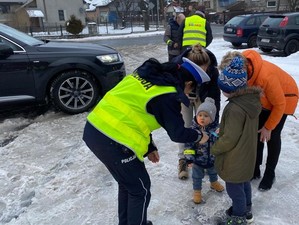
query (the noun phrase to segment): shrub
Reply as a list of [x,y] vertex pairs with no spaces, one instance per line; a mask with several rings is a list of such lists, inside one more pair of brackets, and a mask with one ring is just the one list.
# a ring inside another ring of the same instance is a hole
[[66,31],[72,34],[76,35],[83,31],[83,25],[81,20],[76,18],[76,16],[75,15],[71,15],[69,20],[65,22],[66,27]]

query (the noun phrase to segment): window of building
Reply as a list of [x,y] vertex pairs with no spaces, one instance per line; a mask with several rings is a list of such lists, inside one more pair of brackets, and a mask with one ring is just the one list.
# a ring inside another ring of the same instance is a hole
[[102,23],[104,22],[107,22],[108,18],[108,12],[100,11],[99,16],[99,21],[97,21]]
[[58,10],[59,20],[60,21],[65,21],[65,17],[64,10]]
[[276,1],[267,1],[267,7],[276,7]]
[[10,6],[8,5],[3,5],[5,6],[0,6],[0,12],[1,14],[5,14],[10,12]]

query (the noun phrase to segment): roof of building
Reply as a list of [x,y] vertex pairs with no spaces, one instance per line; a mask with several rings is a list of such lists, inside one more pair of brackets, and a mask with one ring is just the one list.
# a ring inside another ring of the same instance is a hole
[[109,4],[112,0],[84,0],[85,2],[88,6],[89,7],[85,10],[88,11],[93,11],[95,10],[97,6],[105,6]]

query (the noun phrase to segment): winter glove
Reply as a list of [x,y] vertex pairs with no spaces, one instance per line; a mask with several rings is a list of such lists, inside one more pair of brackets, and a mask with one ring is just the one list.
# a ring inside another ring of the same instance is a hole
[[169,39],[167,42],[168,47],[169,46],[173,46],[173,41]]

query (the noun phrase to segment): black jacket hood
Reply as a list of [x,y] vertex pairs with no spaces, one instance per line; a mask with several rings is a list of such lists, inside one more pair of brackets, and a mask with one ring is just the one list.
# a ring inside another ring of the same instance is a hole
[[155,85],[162,86],[172,86],[176,88],[178,96],[178,100],[180,101],[188,107],[190,103],[188,98],[187,97],[184,92],[184,81],[182,78],[188,71],[178,65],[179,64],[173,63],[165,63],[161,64],[157,59],[151,58],[146,61],[139,67],[136,70],[137,74],[142,78],[150,82]]

